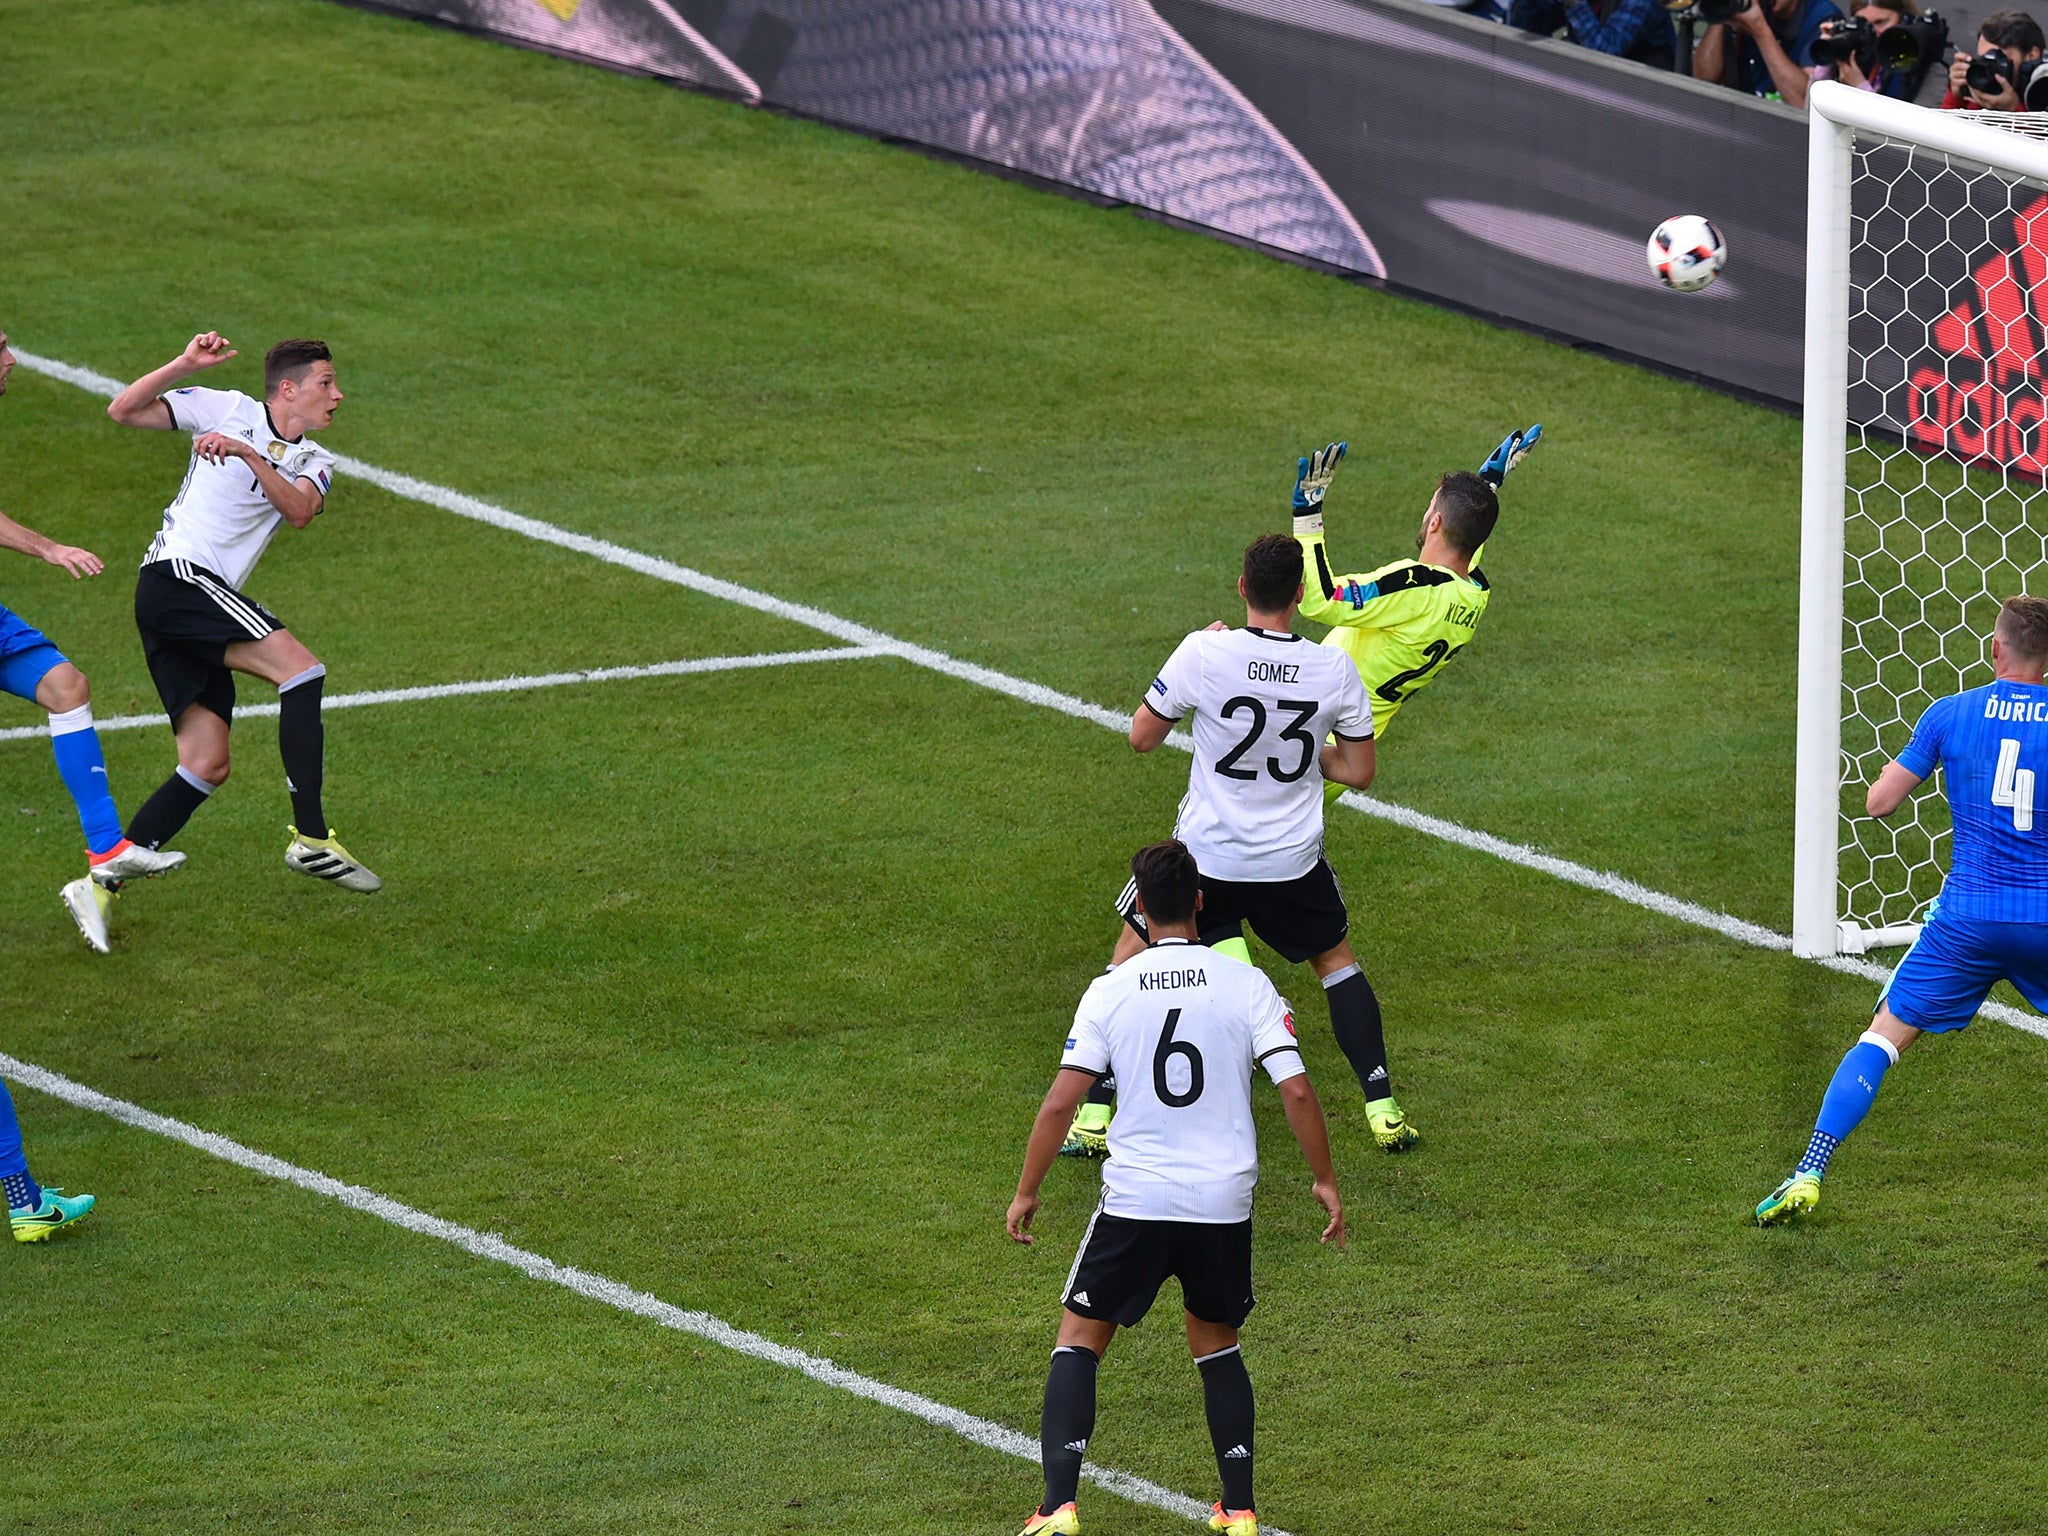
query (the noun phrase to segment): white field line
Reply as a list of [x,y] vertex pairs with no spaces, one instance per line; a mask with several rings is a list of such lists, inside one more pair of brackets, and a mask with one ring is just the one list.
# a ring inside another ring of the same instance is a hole
[[[796,651],[688,659],[655,664],[614,667],[359,692],[324,698],[323,710],[433,700],[452,697],[504,693],[614,681],[699,674],[865,658],[892,654],[883,650],[864,647],[839,647]],[[158,713],[113,717],[93,722],[100,733],[169,725],[164,715]],[[0,742],[49,737],[48,726],[25,726],[0,729]],[[235,718],[274,716],[280,712],[276,702],[236,705]]]
[[[336,467],[398,495],[787,620],[1038,706],[1124,733],[1129,715],[899,639],[818,609],[802,605],[504,509],[470,496],[339,456]],[[1347,792],[1339,801],[1353,810],[1514,863],[1755,947],[1790,953],[1791,939],[1775,931],[1654,890],[1627,879],[1355,792]],[[121,382],[85,369],[16,351],[22,366],[110,398],[123,387]],[[1983,1015],[2048,1039],[2048,1020],[1999,1004],[1986,1004]],[[1882,982],[1890,970],[1862,959],[1836,957],[1817,962],[1833,970]],[[1168,742],[1184,751],[1192,750],[1191,737],[1177,731]]]
[[[852,1371],[833,1362],[733,1326],[709,1313],[681,1308],[615,1280],[556,1262],[488,1233],[438,1217],[371,1190],[296,1165],[224,1137],[105,1094],[36,1065],[0,1053],[0,1076],[79,1108],[174,1141],[259,1175],[285,1182],[415,1234],[438,1239],[479,1258],[510,1266],[535,1279],[752,1358],[798,1372],[816,1381],[913,1416],[978,1445],[1037,1464],[1041,1456],[1036,1438]],[[1193,1520],[1206,1519],[1211,1509],[1199,1500],[1114,1468],[1085,1463],[1082,1475],[1107,1492]],[[1265,1526],[1268,1536],[1289,1536],[1283,1531]]]

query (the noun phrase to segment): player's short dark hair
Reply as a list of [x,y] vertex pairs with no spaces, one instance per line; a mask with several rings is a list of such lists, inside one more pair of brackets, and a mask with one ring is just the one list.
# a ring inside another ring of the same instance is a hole
[[1293,604],[1302,585],[1305,567],[1301,544],[1290,535],[1268,534],[1255,539],[1245,550],[1243,568],[1246,600],[1253,609],[1265,613],[1280,612]]
[[2006,599],[2002,604],[1995,631],[2008,651],[2021,659],[2036,663],[2048,663],[2048,598],[2022,595]]
[[332,355],[325,341],[306,338],[294,338],[278,342],[266,352],[264,382],[266,396],[274,393],[283,381],[301,382],[313,365],[323,361],[332,362]]
[[1979,22],[1978,31],[1981,37],[2001,50],[2021,52],[2048,48],[2042,28],[2029,14],[2015,10],[1995,12]]
[[1499,504],[1495,488],[1480,475],[1467,471],[1451,471],[1441,477],[1434,496],[1434,506],[1442,518],[1442,531],[1445,538],[1466,557],[1473,557],[1492,534],[1499,515]]
[[1185,845],[1177,840],[1170,839],[1141,849],[1131,859],[1131,871],[1144,909],[1152,923],[1173,925],[1187,922],[1196,912],[1199,877],[1196,861]]

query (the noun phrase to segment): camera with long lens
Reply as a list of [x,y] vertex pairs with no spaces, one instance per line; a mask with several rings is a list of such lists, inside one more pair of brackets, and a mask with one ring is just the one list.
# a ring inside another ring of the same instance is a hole
[[1918,16],[1905,16],[1877,36],[1878,55],[1891,72],[1908,77],[1911,87],[1905,98],[1910,100],[1929,67],[1943,55],[1949,39],[1948,23],[1939,13],[1929,10]]
[[1697,0],[1697,12],[1702,20],[1711,24],[1725,23],[1750,8],[1753,0]]

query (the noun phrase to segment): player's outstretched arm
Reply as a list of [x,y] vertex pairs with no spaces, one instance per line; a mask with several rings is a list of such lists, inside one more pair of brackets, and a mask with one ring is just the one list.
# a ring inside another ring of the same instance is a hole
[[1073,1068],[1062,1068],[1048,1091],[1030,1133],[1018,1186],[1006,1216],[1006,1229],[1013,1240],[1028,1245],[1036,1240],[1029,1230],[1039,1205],[1039,1189],[1057,1154],[1077,1109],[1096,1080],[1095,1075]]
[[1540,440],[1543,428],[1538,423],[1523,431],[1515,431],[1508,434],[1479,469],[1479,475],[1497,488],[1503,483],[1507,475],[1523,461]]
[[1302,616],[1323,623],[1338,623],[1338,582],[1324,544],[1323,502],[1337,469],[1348,451],[1348,445],[1340,440],[1297,460],[1297,478],[1293,495],[1293,531],[1303,550],[1305,565],[1304,598],[1299,610]]
[[94,554],[81,548],[62,545],[0,513],[0,547],[26,554],[67,570],[76,578],[99,575],[103,569],[103,562]]
[[119,424],[151,430],[173,430],[177,425],[170,408],[161,397],[188,377],[231,360],[238,354],[225,337],[210,331],[195,336],[179,356],[127,386],[109,403],[108,416]]
[[1867,814],[1876,818],[1887,818],[1902,806],[1915,788],[1922,782],[1922,778],[1896,761],[1889,762],[1869,788],[1866,801]]
[[1305,1071],[1278,1084],[1286,1117],[1312,1171],[1312,1192],[1330,1218],[1320,1240],[1325,1243],[1334,1240],[1341,1249],[1346,1243],[1345,1224],[1323,1110]]

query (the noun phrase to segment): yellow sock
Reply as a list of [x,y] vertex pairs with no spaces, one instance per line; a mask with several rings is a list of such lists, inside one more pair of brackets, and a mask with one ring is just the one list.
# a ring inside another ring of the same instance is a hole
[[1226,955],[1249,964],[1251,960],[1247,941],[1243,937],[1237,936],[1218,942],[1210,947],[1217,953]]

